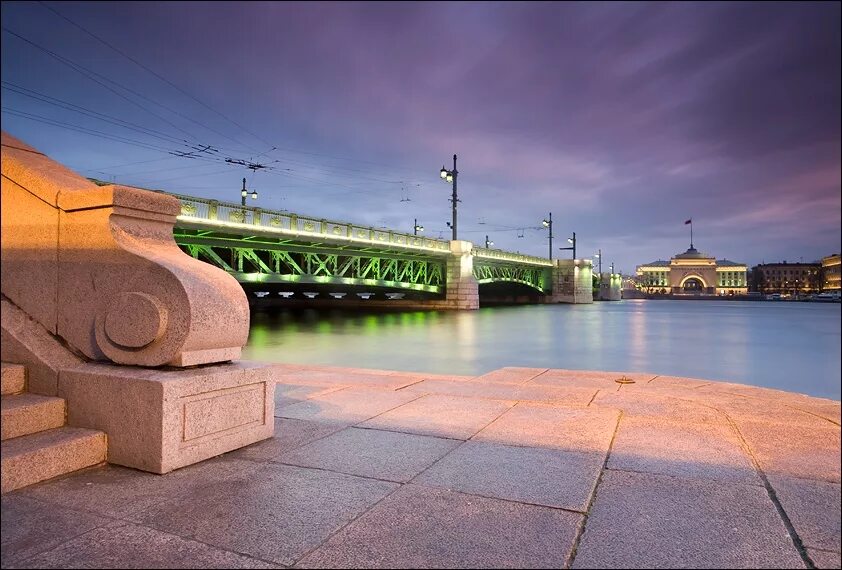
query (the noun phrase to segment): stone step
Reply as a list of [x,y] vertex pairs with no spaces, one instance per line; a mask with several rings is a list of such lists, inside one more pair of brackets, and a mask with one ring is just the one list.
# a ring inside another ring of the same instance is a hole
[[61,427],[8,440],[2,442],[2,489],[3,493],[104,462],[106,458],[106,436],[103,432],[81,428]]
[[23,391],[25,386],[25,366],[3,362],[0,366],[0,373],[2,376],[2,395],[7,395],[19,393]]
[[14,395],[3,395],[0,399],[0,410],[2,414],[2,422],[0,430],[1,440],[6,440],[60,427],[65,424],[65,400],[61,398],[22,393]]

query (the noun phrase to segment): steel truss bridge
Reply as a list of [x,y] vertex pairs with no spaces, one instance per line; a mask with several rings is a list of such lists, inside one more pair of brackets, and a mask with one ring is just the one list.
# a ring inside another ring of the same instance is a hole
[[[451,254],[449,241],[365,226],[316,218],[182,195],[173,195],[181,201],[181,211],[174,229],[174,239],[181,249],[193,257],[220,267],[250,289],[258,285],[301,284],[339,286],[353,289],[380,288],[397,292],[418,292],[430,296],[442,296],[447,286],[447,261]],[[552,263],[548,259],[497,250],[474,247],[473,272],[478,284],[515,283],[527,287],[536,294],[549,293]]]

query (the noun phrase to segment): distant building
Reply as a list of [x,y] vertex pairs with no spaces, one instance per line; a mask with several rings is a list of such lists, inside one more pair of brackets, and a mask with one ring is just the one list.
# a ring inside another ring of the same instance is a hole
[[760,264],[753,268],[753,284],[757,291],[764,293],[775,293],[788,294],[811,293],[819,291],[821,287],[821,266],[819,262],[807,263],[791,263],[784,261],[779,263]]
[[822,275],[822,291],[840,291],[840,254],[836,253],[825,257],[821,259]]
[[762,293],[769,294],[777,293],[790,295],[814,293],[821,289],[821,266],[820,262],[806,263],[790,263],[785,261],[778,263],[762,264],[755,266],[752,270],[752,282],[753,288]]
[[746,274],[747,265],[725,259],[718,260],[700,252],[691,245],[688,250],[673,257],[669,261],[661,260],[638,266],[636,272],[638,289],[648,293],[730,295],[747,293],[748,285]]

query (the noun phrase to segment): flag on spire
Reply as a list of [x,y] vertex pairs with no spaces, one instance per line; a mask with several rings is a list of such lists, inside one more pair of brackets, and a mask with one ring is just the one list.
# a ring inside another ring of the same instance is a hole
[[690,224],[692,223],[692,219],[689,219],[684,222],[685,225]]

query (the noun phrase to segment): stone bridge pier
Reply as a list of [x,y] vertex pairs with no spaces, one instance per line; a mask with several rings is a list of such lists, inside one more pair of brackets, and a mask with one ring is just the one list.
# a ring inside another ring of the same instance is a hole
[[618,301],[622,299],[621,289],[622,283],[622,275],[615,273],[605,273],[600,276],[599,300],[604,301]]
[[551,273],[551,293],[545,297],[545,303],[567,303],[580,304],[593,302],[593,265],[591,260],[574,259],[564,260],[559,259],[554,261]]
[[451,252],[447,259],[446,276],[447,274],[445,302],[448,308],[461,309],[479,309],[479,298],[478,283],[474,275],[473,243],[467,241],[453,240],[450,243]]

